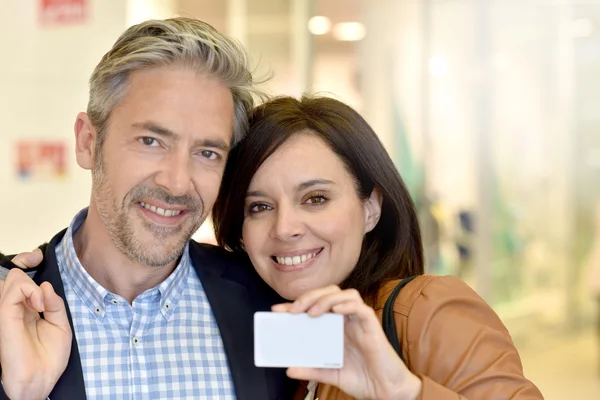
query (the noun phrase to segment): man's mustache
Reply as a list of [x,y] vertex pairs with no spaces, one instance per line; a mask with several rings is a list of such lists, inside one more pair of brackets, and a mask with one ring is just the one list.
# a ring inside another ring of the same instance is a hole
[[195,212],[203,209],[203,203],[200,199],[188,194],[179,196],[174,196],[170,194],[165,190],[160,188],[149,188],[145,186],[138,186],[130,191],[129,196],[135,202],[139,202],[145,199],[152,199],[171,205],[183,206],[188,211]]

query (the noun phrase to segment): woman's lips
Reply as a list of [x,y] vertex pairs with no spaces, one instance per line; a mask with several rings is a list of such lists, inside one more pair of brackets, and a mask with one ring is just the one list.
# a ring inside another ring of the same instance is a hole
[[276,269],[283,272],[291,272],[306,268],[313,264],[322,252],[323,248],[317,248],[319,249],[304,250],[293,252],[278,253],[278,255],[270,257]]

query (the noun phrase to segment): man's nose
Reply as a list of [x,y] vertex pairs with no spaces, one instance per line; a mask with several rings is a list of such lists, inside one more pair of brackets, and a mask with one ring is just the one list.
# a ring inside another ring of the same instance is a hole
[[191,171],[192,167],[192,161],[189,155],[181,153],[173,153],[164,160],[160,172],[156,175],[155,182],[160,186],[166,189],[172,196],[181,196],[189,193],[192,183],[192,175]]

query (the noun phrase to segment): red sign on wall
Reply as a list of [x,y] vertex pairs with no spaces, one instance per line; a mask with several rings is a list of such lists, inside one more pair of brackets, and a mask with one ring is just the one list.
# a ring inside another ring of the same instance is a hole
[[62,141],[20,141],[16,143],[16,170],[19,177],[24,180],[49,180],[65,178],[67,173],[66,166],[66,144]]
[[56,25],[76,23],[82,22],[86,19],[88,11],[88,0],[40,0],[40,20],[43,25]]

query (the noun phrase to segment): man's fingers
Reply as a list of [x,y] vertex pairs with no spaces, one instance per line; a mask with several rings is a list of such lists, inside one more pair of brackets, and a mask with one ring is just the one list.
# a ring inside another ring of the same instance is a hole
[[51,284],[45,281],[40,287],[44,296],[44,303],[45,307],[44,318],[46,321],[60,328],[71,335],[71,330],[64,302],[62,298],[56,294]]
[[27,252],[21,253],[14,257],[11,261],[20,268],[25,269],[37,267],[43,259],[43,254],[40,249],[36,249],[31,252]]
[[12,269],[9,273],[5,282],[0,300],[0,305],[1,307],[18,305],[26,301],[30,307],[39,312],[44,312],[44,300],[41,288],[30,278],[22,271],[18,269]]

